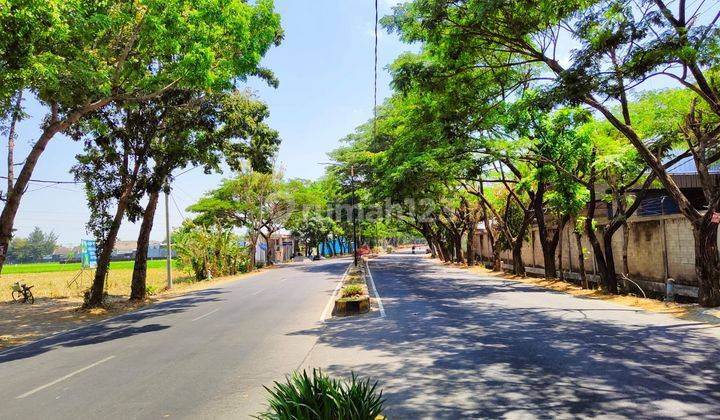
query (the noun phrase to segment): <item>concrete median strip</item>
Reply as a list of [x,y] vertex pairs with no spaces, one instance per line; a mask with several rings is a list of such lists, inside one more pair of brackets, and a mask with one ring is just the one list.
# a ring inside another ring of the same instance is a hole
[[15,398],[17,399],[21,399],[36,393],[42,390],[50,387],[56,384],[72,377],[78,374],[97,366],[114,358],[116,356],[112,355],[101,360],[77,370],[44,385],[38,387],[32,390],[20,395]]

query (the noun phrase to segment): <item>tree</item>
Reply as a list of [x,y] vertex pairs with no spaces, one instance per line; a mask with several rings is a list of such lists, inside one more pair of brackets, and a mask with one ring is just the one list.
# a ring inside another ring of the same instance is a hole
[[[258,170],[267,170],[270,165],[269,159],[276,153],[279,142],[278,133],[263,122],[269,115],[266,105],[252,97],[249,93],[236,91],[227,94],[203,95],[185,95],[181,104],[163,103],[165,129],[155,138],[150,140],[148,155],[149,164],[152,168],[141,187],[148,196],[148,202],[142,213],[142,223],[138,238],[131,288],[130,300],[144,300],[146,291],[147,252],[160,190],[171,186],[173,170],[189,166],[203,166],[206,173],[213,171],[219,172],[221,163],[226,160],[232,168],[238,168],[243,160],[249,161],[251,166]],[[273,217],[280,218],[278,207],[272,210]]]
[[[5,31],[0,44],[0,63],[3,79],[13,82],[1,85],[0,102],[4,104],[11,95],[23,90],[32,92],[50,109],[40,135],[26,158],[0,215],[0,248],[5,249],[12,236],[14,222],[21,199],[38,161],[47,145],[56,134],[68,130],[85,116],[113,104],[120,108],[122,104],[144,102],[175,88],[221,91],[232,89],[236,83],[249,75],[257,75],[276,83],[270,72],[257,64],[271,45],[279,43],[282,37],[278,15],[274,13],[272,0],[260,0],[251,4],[241,0],[193,0],[130,2],[66,2],[62,1],[30,2],[11,0],[8,6],[0,8],[0,17]],[[3,252],[0,256],[0,270],[5,256]]]
[[35,227],[27,238],[14,238],[10,245],[8,252],[8,260],[15,262],[35,262],[40,261],[45,257],[53,253],[57,246],[57,235],[53,232],[43,232],[39,227]]
[[316,248],[318,257],[320,254],[320,245],[326,241],[329,235],[333,232],[334,224],[333,220],[327,216],[323,216],[315,212],[311,212],[306,214],[304,218],[294,224],[292,228],[292,234],[304,242],[306,251],[306,256],[310,257],[312,248]]
[[218,224],[224,226],[246,228],[249,241],[249,270],[253,270],[256,265],[255,253],[259,236],[269,239],[269,231],[276,228],[291,212],[289,206],[288,197],[282,186],[282,173],[278,171],[266,173],[245,169],[240,172],[233,178],[223,180],[218,188],[209,192],[195,204],[187,209],[192,212],[197,213],[196,223],[207,225]]
[[[278,141],[277,133],[266,126],[262,121],[267,115],[267,107],[241,92],[211,95],[175,90],[170,90],[160,97],[141,104],[132,104],[121,109],[110,107],[98,112],[78,130],[78,136],[84,139],[85,149],[73,171],[85,184],[92,213],[89,228],[98,240],[99,255],[96,276],[88,305],[94,305],[95,299],[101,299],[104,281],[117,234],[124,216],[133,221],[142,218],[131,288],[131,300],[142,300],[145,296],[145,285],[147,250],[159,193],[173,170],[190,164],[204,166],[206,171],[218,171],[223,160],[236,166],[241,158],[250,157],[259,167],[267,164],[259,161],[260,155],[267,161],[267,156],[257,151],[274,151]],[[148,206],[143,211],[139,200],[148,193]]]
[[[696,98],[686,112],[694,149],[692,153],[700,172],[720,156],[713,151],[720,128],[696,123],[720,112],[719,87],[712,79],[718,60],[717,48],[718,16],[698,16],[700,9],[682,1],[675,15],[662,0],[636,2],[612,1],[589,2],[568,0],[558,7],[557,2],[541,1],[528,8],[524,3],[512,2],[499,3],[491,0],[468,0],[450,3],[431,0],[410,2],[396,7],[394,15],[384,20],[389,27],[400,32],[406,41],[426,41],[429,48],[441,56],[447,74],[480,71],[492,77],[502,86],[507,86],[503,77],[510,68],[526,73],[525,81],[518,86],[533,84],[541,87],[552,103],[585,104],[600,113],[637,151],[692,225],[695,238],[697,275],[700,287],[700,303],[704,306],[717,306],[720,302],[720,258],[717,251],[717,226],[712,223],[712,215],[720,209],[720,194],[718,185],[707,198],[709,207],[705,214],[695,208],[680,189],[646,139],[636,129],[629,98],[634,90],[655,77],[667,77],[693,92]],[[568,37],[579,45],[566,67],[561,64],[557,47],[561,37]],[[701,102],[706,109],[699,118],[697,108]]]

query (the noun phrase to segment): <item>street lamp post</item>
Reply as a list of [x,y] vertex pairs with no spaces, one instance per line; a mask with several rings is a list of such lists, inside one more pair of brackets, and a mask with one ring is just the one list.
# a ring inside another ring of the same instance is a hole
[[[354,265],[357,266],[358,262],[358,251],[357,228],[357,222],[355,209],[356,203],[356,198],[354,181],[354,165],[350,165],[351,185],[351,210],[352,214],[353,236],[353,251]],[[321,162],[318,164],[325,165],[333,165],[333,163],[327,162]]]
[[354,178],[354,165],[351,165],[351,181],[352,201],[352,205],[351,209],[352,213],[353,233],[353,249],[354,265],[357,266],[358,262],[358,249],[357,251],[358,245],[357,237],[356,218],[355,205],[356,199],[355,195]]

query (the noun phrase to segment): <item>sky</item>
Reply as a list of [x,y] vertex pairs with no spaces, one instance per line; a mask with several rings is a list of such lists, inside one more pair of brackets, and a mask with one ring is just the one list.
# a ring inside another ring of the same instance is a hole
[[[282,140],[277,160],[288,178],[316,179],[323,174],[328,152],[339,146],[341,139],[371,117],[373,104],[373,46],[374,0],[276,0],[276,8],[282,17],[285,39],[279,47],[272,47],[261,64],[273,70],[280,81],[279,89],[269,87],[259,80],[248,80],[247,87],[268,105],[271,115],[267,123],[279,132]],[[85,226],[89,217],[84,191],[81,185],[52,185],[32,183],[23,198],[15,223],[16,236],[26,236],[36,226],[56,233],[61,244],[78,245],[81,239],[89,239]],[[170,222],[172,227],[180,225],[184,217],[193,217],[184,210],[217,185],[222,178],[231,175],[204,175],[201,169],[195,169],[176,178],[170,200]],[[81,150],[81,145],[61,135],[52,139],[33,173],[33,180],[73,180],[69,170],[75,163],[75,157]],[[390,94],[390,77],[385,67],[400,54],[418,48],[400,42],[395,35],[387,34],[380,28],[378,104]],[[15,156],[20,163],[40,133],[39,128],[47,110],[30,97],[25,102],[26,112],[31,115],[19,125]],[[163,240],[165,236],[164,203],[161,199],[150,239]],[[124,240],[136,240],[140,225],[124,221],[118,238]],[[397,0],[379,0],[380,16],[388,14]],[[7,173],[7,164],[3,157],[0,173]]]

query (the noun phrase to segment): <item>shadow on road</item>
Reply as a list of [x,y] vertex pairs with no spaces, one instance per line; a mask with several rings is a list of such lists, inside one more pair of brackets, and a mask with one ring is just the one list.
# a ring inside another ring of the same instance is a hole
[[[526,415],[543,417],[612,415],[634,418],[640,417],[703,416],[720,409],[720,379],[718,338],[699,331],[709,327],[704,324],[671,322],[660,316],[651,319],[634,309],[618,309],[601,302],[573,300],[575,306],[562,307],[562,301],[573,297],[497,279],[480,279],[460,270],[441,267],[419,258],[388,256],[370,265],[388,313],[388,318],[327,325],[295,334],[319,336],[318,346],[326,347],[326,354],[353,354],[358,356],[337,364],[330,355],[327,369],[334,374],[348,375],[351,370],[380,380],[383,385],[390,417],[411,418],[427,417],[437,418],[522,416]],[[611,312],[623,318],[623,322],[606,318]]]
[[170,327],[156,323],[150,324],[136,325],[139,323],[151,319],[186,311],[204,302],[219,301],[221,295],[228,292],[221,289],[207,289],[191,293],[180,298],[156,304],[140,310],[109,319],[68,332],[48,337],[27,345],[9,349],[4,352],[0,353],[0,364],[11,361],[33,357],[60,347],[73,347],[96,344],[146,333],[160,331]]

